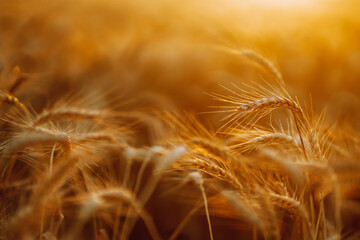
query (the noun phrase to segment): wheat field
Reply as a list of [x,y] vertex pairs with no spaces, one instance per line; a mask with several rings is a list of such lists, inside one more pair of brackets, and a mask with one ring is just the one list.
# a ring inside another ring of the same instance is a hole
[[45,0],[0,0],[0,130],[0,239],[42,239],[46,240],[89,239],[101,240],[130,239],[301,239],[360,240],[360,17],[360,3],[355,0],[258,0],[254,1],[214,0],[179,1],[153,0],[102,0],[49,1]]

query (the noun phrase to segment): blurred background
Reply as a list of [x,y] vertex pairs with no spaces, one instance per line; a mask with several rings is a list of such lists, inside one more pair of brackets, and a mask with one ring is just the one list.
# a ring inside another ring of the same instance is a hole
[[[126,101],[131,101],[139,110],[184,110],[194,112],[204,112],[213,103],[207,92],[224,92],[219,83],[225,85],[251,81],[265,77],[266,73],[235,53],[245,49],[252,49],[274,62],[283,75],[288,90],[309,108],[313,107],[316,113],[326,107],[329,121],[345,123],[356,129],[360,128],[360,18],[360,2],[356,0],[206,0],[167,1],[163,0],[138,0],[126,1],[106,0],[48,1],[42,0],[22,1],[18,0],[4,1],[0,2],[0,76],[2,84],[6,84],[14,77],[22,74],[30,79],[18,94],[19,99],[30,99],[31,105],[38,110],[62,97],[70,91],[88,91],[112,89]],[[205,120],[217,124],[210,114]]]
[[[202,122],[214,130],[221,126],[221,114],[197,114],[211,110],[210,106],[223,104],[213,100],[207,93],[231,94],[220,85],[233,88],[233,84],[240,87],[245,83],[268,81],[269,77],[267,73],[240,54],[242,50],[251,49],[272,61],[282,74],[288,91],[307,109],[319,114],[326,108],[326,122],[337,123],[343,128],[355,129],[353,135],[359,135],[360,125],[360,0],[186,0],[180,1],[158,0],[0,0],[0,83],[3,90],[8,88],[14,78],[21,78],[23,85],[14,95],[38,112],[60,100],[86,96],[85,107],[100,108],[107,104],[114,108],[129,111],[129,117],[138,118],[152,127],[140,127],[130,146],[154,146],[160,135],[167,131],[156,125],[159,120],[155,114],[167,111],[196,113]],[[161,222],[163,231],[172,231],[183,215],[192,209],[192,205],[185,206],[180,198],[164,198],[159,202],[155,193],[149,208],[154,219],[168,219]],[[193,220],[187,229],[187,235],[200,240],[207,231],[205,216],[197,216],[201,221]],[[213,225],[224,226],[223,239],[229,239],[239,233],[231,226],[236,225],[232,219],[219,221],[215,219]],[[134,231],[134,239],[146,239],[145,231]],[[177,199],[182,207],[173,207]],[[151,129],[159,129],[158,133],[150,133]],[[170,212],[175,216],[168,216]]]

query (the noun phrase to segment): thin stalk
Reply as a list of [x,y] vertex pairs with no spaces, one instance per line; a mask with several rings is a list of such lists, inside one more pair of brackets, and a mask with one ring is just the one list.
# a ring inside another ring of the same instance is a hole
[[44,221],[44,205],[41,209],[41,213],[40,224],[40,234],[39,239],[42,240],[43,238]]
[[52,175],[53,167],[53,162],[55,149],[56,147],[56,143],[55,143],[52,149],[50,160],[49,173],[51,178]]

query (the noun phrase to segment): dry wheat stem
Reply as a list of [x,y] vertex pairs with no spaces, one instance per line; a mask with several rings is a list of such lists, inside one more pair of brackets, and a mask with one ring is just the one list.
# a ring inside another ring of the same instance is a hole
[[[122,182],[122,186],[123,188],[127,188],[127,183],[130,175],[132,163],[133,163],[133,158],[134,158],[136,154],[136,150],[133,148],[130,147],[125,149],[125,151],[126,151],[124,155],[126,156],[126,164],[124,172],[124,177]],[[120,213],[122,212],[122,208],[123,206],[121,203],[116,209],[114,229],[113,236],[113,240],[115,240],[117,236],[118,226],[120,219]],[[128,218],[131,210],[131,208],[127,211],[126,216],[126,218]],[[123,230],[123,234],[125,231],[126,230]],[[124,226],[126,226],[125,223]]]
[[213,240],[212,228],[210,219],[210,215],[209,212],[207,199],[206,194],[203,183],[203,180],[201,174],[198,172],[193,172],[189,173],[190,178],[198,185],[201,191],[203,198],[206,215],[208,224],[210,239]]
[[48,174],[45,175],[43,183],[38,185],[30,202],[19,210],[16,215],[11,218],[9,222],[8,231],[8,235],[12,237],[12,235],[25,237],[24,233],[25,234],[31,234],[39,228],[33,228],[18,232],[17,229],[23,229],[26,221],[30,221],[31,225],[41,227],[37,224],[43,224],[32,217],[34,215],[38,212],[42,211],[43,207],[53,198],[54,198],[54,194],[60,187],[64,185],[65,181],[71,177],[74,170],[74,166],[80,159],[76,156],[68,156],[63,158],[63,161],[56,165],[55,171],[49,179]]
[[29,80],[29,76],[27,75],[21,74],[13,79],[9,84],[7,88],[9,93],[14,94],[25,82]]
[[[187,151],[186,147],[182,146],[177,146],[160,160],[162,161],[158,163],[154,170],[155,175],[152,177],[151,181],[146,182],[148,183],[144,185],[144,191],[140,194],[139,201],[139,205],[140,203],[143,207],[148,200],[155,189],[156,186],[161,177],[165,170],[167,170],[174,162],[179,160],[180,159],[185,155]],[[127,234],[130,234],[132,230],[137,219],[135,216],[130,223],[130,217],[126,217],[126,219],[124,225],[124,230],[122,234],[121,238],[127,238]]]
[[197,203],[193,208],[185,217],[177,226],[176,228],[171,235],[168,240],[175,240],[188,222],[195,213],[203,206],[204,202],[204,201]]
[[85,222],[94,212],[100,208],[105,207],[115,207],[119,204],[126,203],[131,205],[143,220],[152,238],[157,240],[161,239],[160,235],[151,217],[147,212],[136,199],[131,192],[125,189],[121,188],[110,188],[102,191],[92,192],[88,198],[85,202],[79,214],[79,220],[70,232],[68,237],[72,239],[76,239],[79,233]]
[[[148,153],[145,158],[141,165],[140,169],[137,175],[137,178],[135,184],[134,190],[133,192],[136,196],[139,190],[142,179],[145,169],[148,164],[148,163],[155,153],[160,152],[158,151],[163,150],[159,148],[161,147],[153,147]],[[128,224],[128,220],[131,209],[130,207],[127,212],[125,216],[126,216],[124,225],[124,229],[120,237],[120,239],[124,239],[126,234],[126,227]],[[115,232],[114,235],[116,235]]]

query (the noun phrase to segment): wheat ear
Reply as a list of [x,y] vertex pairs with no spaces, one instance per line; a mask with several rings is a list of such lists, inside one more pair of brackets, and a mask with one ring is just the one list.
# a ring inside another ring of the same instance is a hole
[[234,192],[230,191],[224,191],[221,193],[229,202],[241,215],[243,217],[252,225],[257,227],[261,232],[265,232],[265,224],[263,220],[253,211],[252,212],[252,208],[238,197],[236,196]]
[[196,145],[206,150],[213,155],[219,157],[223,159],[226,159],[228,154],[227,155],[228,150],[227,148],[214,141],[209,140],[205,138],[192,138],[191,141],[191,143]]
[[56,120],[61,120],[69,118],[72,119],[87,119],[92,120],[101,118],[103,116],[103,112],[99,111],[100,110],[95,110],[83,108],[58,108],[60,109],[46,110],[44,111],[38,115],[36,117],[33,121],[33,126],[39,125],[46,122]]
[[300,143],[293,137],[292,136],[281,133],[269,133],[267,134],[263,134],[259,136],[249,139],[249,140],[242,143],[232,145],[231,147],[232,149],[236,149],[240,148],[244,151],[251,150],[251,149],[263,146],[275,145],[279,144],[283,144],[291,146],[292,148],[301,152],[302,150],[300,146]]
[[297,200],[288,196],[269,192],[269,197],[274,200],[275,204],[280,208],[286,209],[287,211],[291,211],[296,214],[298,214],[303,217],[304,220],[307,225],[310,235],[311,239],[315,239],[314,233],[312,231],[311,225],[308,214],[307,213],[302,204]]
[[280,133],[273,133],[269,134],[265,134],[254,138],[249,140],[249,142],[254,143],[268,145],[268,144],[285,143],[291,145],[295,148],[297,148],[299,145],[297,141],[292,136]]
[[0,98],[2,102],[5,102],[18,107],[25,112],[29,112],[28,111],[24,104],[20,102],[20,100],[11,94],[9,93],[4,92],[0,92]]
[[235,113],[236,112],[244,114],[253,112],[267,109],[272,108],[277,108],[284,107],[289,109],[297,113],[302,114],[303,114],[303,112],[301,108],[298,104],[297,102],[292,99],[284,97],[276,96],[272,97],[270,97],[258,99],[259,100],[250,101],[243,103],[242,103],[235,109]]
[[[28,146],[45,143],[60,143],[67,147],[69,146],[70,140],[69,136],[65,133],[58,133],[49,131],[47,132],[37,132],[22,134],[18,136],[10,143],[6,145],[6,150],[3,154],[0,160],[0,165],[2,170],[1,177],[6,173],[7,167],[6,163],[4,163],[4,159],[9,156],[14,156],[15,153]],[[10,167],[9,174],[11,173],[12,167],[14,164],[16,159],[17,158],[13,157],[10,163]]]
[[284,79],[283,81],[282,75],[279,70],[275,67],[274,63],[268,59],[252,50],[243,50],[239,53],[243,56],[257,64],[267,71],[270,75],[276,79],[279,83],[284,84]]
[[188,164],[192,167],[196,169],[198,169],[205,173],[225,181],[229,183],[233,186],[238,189],[243,190],[243,186],[242,185],[239,181],[229,170],[225,170],[212,162],[207,161],[203,159],[198,158],[194,158],[194,159],[187,160],[186,162],[180,163],[186,166]]

